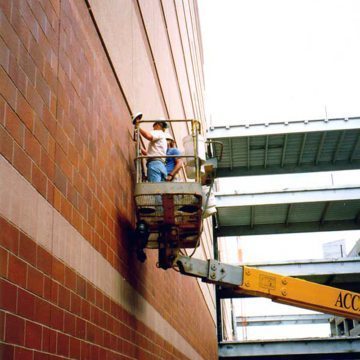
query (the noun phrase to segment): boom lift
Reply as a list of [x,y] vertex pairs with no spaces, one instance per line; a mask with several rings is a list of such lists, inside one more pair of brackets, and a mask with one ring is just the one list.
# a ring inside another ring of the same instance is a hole
[[[186,159],[187,167],[190,166],[194,179],[191,181],[150,183],[146,181],[143,161],[154,157],[141,155],[141,140],[138,128],[141,123],[153,123],[153,120],[141,120],[143,114],[139,113],[132,118],[135,126],[134,139],[136,143],[136,174],[135,197],[137,220],[136,232],[138,243],[138,258],[142,261],[146,260],[141,251],[142,248],[158,249],[158,266],[164,269],[171,268],[181,248],[194,248],[198,247],[202,229],[202,221],[204,216],[203,205],[203,192],[201,180],[201,167],[205,160],[205,148],[199,150],[201,126],[199,120],[167,120],[169,124],[182,123],[190,125],[190,133],[187,137],[187,144],[190,150],[180,157]],[[168,158],[177,156],[164,156]]]
[[[169,123],[178,122],[191,123],[192,154],[186,153],[182,158],[191,159],[188,163],[193,165],[194,181],[149,183],[144,176],[143,160],[150,157],[141,155],[141,144],[138,128],[142,115],[138,114],[134,119],[135,130],[134,137],[136,141],[136,176],[135,199],[138,223],[136,231],[139,248],[158,249],[158,266],[163,269],[178,268],[182,274],[200,278],[205,282],[232,288],[233,292],[269,298],[273,301],[353,319],[360,320],[360,294],[273,273],[245,266],[235,266],[222,263],[216,260],[202,260],[182,255],[181,248],[198,248],[202,229],[202,224],[210,190],[206,195],[202,192],[202,184],[209,183],[208,179],[212,172],[213,164],[216,168],[216,161],[210,158],[207,174],[201,175],[201,167],[205,160],[199,154],[200,123],[196,120],[168,120]],[[148,119],[140,122],[153,122]],[[202,200],[205,195],[206,202]]]
[[176,260],[176,264],[182,274],[201,278],[205,282],[213,283],[225,287],[231,287],[235,293],[251,295],[269,298],[276,302],[322,312],[338,316],[343,316],[350,319],[360,320],[360,294],[291,277],[284,276],[245,266],[238,266],[228,265],[211,259],[206,261],[179,255]]

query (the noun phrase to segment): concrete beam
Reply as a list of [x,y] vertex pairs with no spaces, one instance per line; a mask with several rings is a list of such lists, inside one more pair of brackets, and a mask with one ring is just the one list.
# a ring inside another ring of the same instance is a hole
[[225,342],[219,343],[219,359],[269,359],[270,355],[272,359],[302,359],[306,358],[309,359],[313,358],[320,359],[360,359],[360,337],[338,337],[336,338],[296,339],[248,341],[238,342]]
[[276,263],[248,263],[244,265],[260,269],[266,271],[277,273],[287,276],[298,277],[304,277],[325,275],[327,276],[345,274],[360,274],[360,257],[344,257],[346,258],[332,259],[307,260]]
[[292,223],[287,225],[281,224],[268,224],[256,225],[252,228],[251,226],[245,225],[223,226],[217,229],[217,233],[218,237],[257,235],[277,234],[292,233],[320,232],[331,231],[360,230],[360,225],[356,221],[350,220],[335,220],[337,221],[327,222],[322,224],[318,222],[312,222]]
[[269,164],[265,169],[263,166],[234,166],[230,169],[229,167],[218,167],[216,173],[217,178],[227,177],[248,176],[268,175],[270,174],[275,175],[284,174],[303,173],[327,171],[331,171],[338,170],[336,171],[347,170],[354,170],[359,169],[359,162],[351,162],[347,161],[336,161],[336,164],[332,163],[318,164],[305,164],[300,166],[296,164],[287,164],[283,166],[273,165]]
[[312,324],[329,323],[329,321],[332,317],[331,315],[323,314],[294,314],[286,315],[272,315],[256,316],[236,317],[236,322],[237,326],[256,326],[279,325],[306,324]]
[[258,136],[285,134],[297,133],[318,132],[340,130],[351,130],[360,128],[360,117],[353,117],[348,119],[342,118],[334,119],[306,120],[302,121],[280,122],[256,124],[210,127],[207,132],[207,138],[215,140],[220,138]]
[[355,200],[360,199],[360,186],[354,186],[330,188],[307,189],[287,190],[262,193],[215,193],[216,208],[231,207],[252,206],[296,203],[325,202],[332,201]]

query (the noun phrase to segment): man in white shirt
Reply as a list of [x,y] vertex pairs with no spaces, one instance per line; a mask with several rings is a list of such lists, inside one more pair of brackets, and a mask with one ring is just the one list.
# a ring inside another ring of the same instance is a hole
[[167,144],[165,130],[168,126],[166,122],[162,120],[157,120],[153,125],[153,131],[148,131],[144,129],[139,127],[140,134],[149,141],[148,150],[142,150],[143,155],[151,156],[152,157],[147,159],[147,177],[149,182],[158,182],[165,181],[167,176],[167,171],[165,165],[165,158],[167,150]]

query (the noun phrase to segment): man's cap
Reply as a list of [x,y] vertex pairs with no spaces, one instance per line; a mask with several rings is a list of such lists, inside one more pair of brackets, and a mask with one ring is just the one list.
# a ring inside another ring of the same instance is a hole
[[153,125],[153,126],[157,124],[158,124],[164,129],[168,128],[168,123],[167,125],[166,121],[162,120],[158,120],[154,122]]

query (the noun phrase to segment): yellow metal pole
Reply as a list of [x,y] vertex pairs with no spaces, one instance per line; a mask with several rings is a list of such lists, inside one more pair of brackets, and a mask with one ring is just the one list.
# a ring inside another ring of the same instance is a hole
[[137,122],[135,125],[136,149],[136,159],[137,157],[136,164],[136,182],[138,183],[142,182],[141,175],[141,162],[142,160],[138,158],[140,155],[140,136],[139,125]]
[[200,164],[198,154],[198,135],[197,137],[198,132],[198,128],[196,123],[196,119],[191,122],[192,126],[192,133],[194,148],[194,152],[195,172],[195,179],[198,183],[200,180],[200,167],[199,169]]
[[274,301],[322,312],[357,320],[360,320],[360,294],[353,292],[319,284],[295,278],[284,276],[245,266],[243,266],[243,283],[237,288],[235,288],[235,292],[270,298]]

